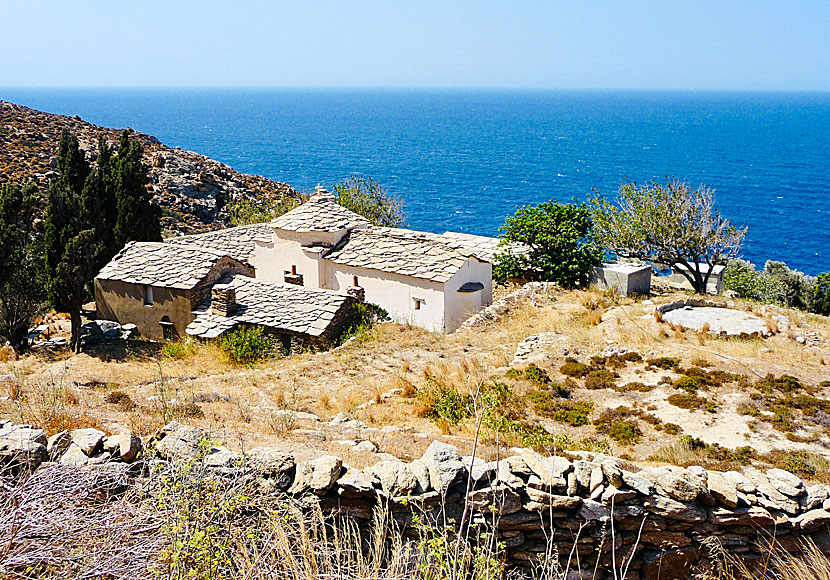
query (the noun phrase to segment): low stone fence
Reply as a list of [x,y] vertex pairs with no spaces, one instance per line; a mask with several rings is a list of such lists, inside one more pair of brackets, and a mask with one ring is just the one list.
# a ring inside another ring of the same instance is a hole
[[387,456],[363,471],[344,464],[340,458],[328,454],[307,462],[296,462],[291,455],[267,448],[253,449],[244,457],[228,449],[211,445],[201,429],[171,423],[143,448],[128,434],[108,438],[98,430],[83,429],[45,440],[41,430],[7,423],[0,425],[0,457],[5,465],[32,468],[46,460],[73,464],[84,470],[132,462],[131,472],[143,462],[196,460],[222,477],[252,470],[288,495],[313,500],[327,513],[349,516],[368,523],[377,507],[386,507],[405,537],[417,537],[414,516],[433,525],[457,527],[472,524],[494,531],[508,565],[522,567],[556,557],[579,577],[612,578],[612,567],[628,569],[626,578],[684,578],[711,565],[714,553],[736,556],[750,564],[763,562],[766,542],[774,537],[777,545],[794,552],[802,549],[802,540],[809,539],[826,553],[830,550],[830,485],[806,485],[799,477],[780,469],[719,472],[696,467],[638,467],[626,461],[602,454],[579,452],[548,458],[528,449],[511,449],[508,458],[487,462],[459,455],[455,447],[434,440],[420,459],[407,463]]

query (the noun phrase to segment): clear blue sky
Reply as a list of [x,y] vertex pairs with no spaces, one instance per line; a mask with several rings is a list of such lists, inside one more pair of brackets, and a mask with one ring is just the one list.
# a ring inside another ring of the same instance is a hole
[[731,1],[727,0],[584,1],[580,0],[333,1],[199,0],[74,1],[2,0],[0,7],[0,86],[269,86],[292,87],[507,87],[639,89],[830,90],[830,0]]

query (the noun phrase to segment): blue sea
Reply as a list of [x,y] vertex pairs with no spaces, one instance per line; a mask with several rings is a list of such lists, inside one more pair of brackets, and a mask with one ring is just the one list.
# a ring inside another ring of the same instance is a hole
[[232,89],[0,89],[0,99],[50,112],[78,116],[97,125],[130,128],[157,136],[165,144],[200,152],[244,172],[257,173],[309,192],[319,183],[330,186],[353,173],[371,176],[404,200],[410,227],[437,232],[453,230],[493,236],[517,206],[548,200],[584,200],[594,188],[611,197],[626,178],[640,182],[672,176],[715,188],[718,209],[735,223],[749,228],[743,256],[761,267],[768,258],[782,261],[811,275],[830,270],[830,94],[555,91],[320,90]]

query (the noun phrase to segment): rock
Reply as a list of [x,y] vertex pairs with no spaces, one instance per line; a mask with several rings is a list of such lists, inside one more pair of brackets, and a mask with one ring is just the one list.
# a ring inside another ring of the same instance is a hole
[[293,480],[295,465],[294,458],[292,454],[265,447],[258,447],[250,450],[248,455],[249,463],[252,467],[261,473],[264,477],[273,479],[277,487],[281,489],[285,489],[289,487]]
[[74,429],[70,432],[72,443],[76,445],[88,456],[95,454],[104,448],[102,446],[106,434],[102,431],[93,428]]
[[358,469],[348,466],[343,469],[344,473],[336,480],[339,495],[349,498],[364,497],[371,497],[376,495],[377,488],[381,486],[380,480],[374,474],[368,474]]
[[631,499],[637,495],[636,490],[629,490],[621,491],[615,485],[610,485],[602,492],[601,499],[602,503],[608,504],[612,502],[615,504]]
[[636,490],[640,495],[649,495],[653,492],[654,485],[647,479],[630,471],[622,470],[622,477],[624,484],[631,488]]
[[605,485],[598,485],[590,494],[590,499],[596,501],[600,500],[605,490]]
[[698,557],[698,551],[693,546],[671,550],[663,550],[643,554],[645,560],[644,575],[644,580],[686,580],[691,576],[690,572]]
[[687,467],[687,470],[694,475],[698,477],[705,482],[708,482],[708,477],[707,470],[700,466],[694,465]]
[[727,479],[735,483],[737,491],[746,494],[754,494],[757,490],[755,484],[748,478],[741,473],[736,471],[728,471],[723,473],[723,476]]
[[429,492],[432,488],[429,471],[423,461],[416,459],[409,463],[409,467],[412,473],[418,482],[418,488],[414,491],[424,493]]
[[815,509],[804,513],[792,520],[793,527],[806,531],[810,531],[827,526],[830,522],[830,511],[822,509]]
[[493,486],[471,491],[468,495],[468,499],[472,508],[487,515],[494,514],[505,515],[517,512],[522,509],[522,504],[520,496],[508,486],[504,485]]
[[691,502],[708,491],[704,482],[698,477],[680,467],[671,466],[650,468],[641,471],[640,475],[652,481],[660,492],[675,500],[682,502]]
[[[530,501],[541,506],[543,509],[572,509],[577,507],[582,504],[582,498],[578,497],[552,494],[544,491],[531,488],[527,488],[526,492]],[[530,510],[534,512],[539,510]]]
[[421,459],[428,469],[432,487],[441,494],[446,494],[452,484],[462,479],[466,475],[466,470],[458,455],[458,451],[455,447],[439,441],[432,441]]
[[63,453],[67,450],[72,441],[69,431],[62,431],[55,434],[48,438],[46,449],[50,460],[56,460],[60,458]]
[[340,476],[342,469],[342,462],[340,458],[329,455],[325,455],[309,462],[298,464],[296,470],[295,480],[288,492],[294,494],[301,494],[309,490],[318,495],[324,495],[334,484]]
[[[798,514],[800,506],[797,501],[782,493],[778,489],[766,476],[757,470],[751,468],[747,470],[747,474],[757,489],[757,496],[759,505],[768,509],[783,511],[793,515]],[[786,482],[778,479],[778,484],[786,487]]]
[[7,421],[0,430],[0,463],[14,468],[35,469],[43,462],[48,460],[47,448],[48,440],[42,430],[33,428],[27,425],[17,425]]
[[610,517],[610,513],[607,507],[597,501],[586,499],[582,503],[576,515],[587,522],[592,522],[596,521],[603,522],[607,521]]
[[512,455],[503,460],[510,472],[522,478],[527,478],[534,473],[533,472],[522,457],[517,455]]
[[577,477],[575,472],[571,471],[567,476],[567,494],[570,496],[576,496],[578,491],[578,484]]
[[830,487],[825,485],[817,484],[818,485],[813,485],[807,488],[807,495],[804,506],[807,511],[821,507],[824,501],[830,498]]
[[624,484],[622,477],[622,471],[616,461],[604,460],[600,464],[603,474],[608,482],[612,485],[620,489]]
[[[525,486],[521,478],[515,474],[507,460],[502,460],[498,462],[496,477],[497,481],[509,486],[515,490],[523,490]],[[516,458],[521,461],[522,465],[526,465],[521,458]]]
[[660,516],[670,519],[691,523],[701,522],[707,520],[707,514],[704,509],[689,503],[680,502],[670,498],[659,495],[652,495],[644,500],[643,505],[647,510]]
[[732,508],[736,508],[738,504],[737,488],[734,479],[728,478],[723,473],[711,470],[708,474],[708,487],[711,494],[719,504]]
[[354,450],[356,451],[373,453],[377,452],[377,446],[373,442],[369,441],[362,441],[356,445],[355,444]]
[[733,509],[717,508],[710,510],[709,515],[709,520],[712,524],[724,526],[745,525],[749,525],[766,526],[773,525],[775,522],[768,510],[758,506],[753,506],[746,508],[737,508]]
[[105,450],[120,458],[124,462],[129,463],[133,462],[142,448],[142,443],[139,437],[129,432],[125,432],[107,437],[102,444]]
[[540,478],[546,487],[567,487],[566,475],[572,468],[572,464],[566,458],[558,456],[548,457],[544,457],[540,454],[532,450],[523,448],[518,452],[534,475]]
[[230,469],[240,467],[243,463],[243,457],[238,453],[223,446],[212,446],[202,455],[202,463],[205,467],[213,469]]
[[771,485],[784,495],[794,498],[799,496],[805,492],[805,487],[802,480],[790,472],[777,468],[773,468],[766,471],[766,475]]
[[62,455],[59,462],[64,465],[75,467],[80,467],[89,463],[89,458],[80,447],[73,442]]
[[588,488],[589,493],[593,494],[595,490],[603,484],[604,480],[604,475],[603,471],[601,467],[597,466],[592,469],[590,475],[590,480]]
[[487,462],[478,457],[466,456],[462,458],[462,462],[467,468],[474,483],[483,485],[493,483],[496,478],[496,474],[498,466],[498,462]]
[[384,460],[376,463],[368,469],[370,472],[377,477],[383,490],[393,497],[408,495],[413,492],[419,487],[419,483],[412,470],[409,465],[399,460]]
[[199,445],[205,439],[205,435],[204,431],[198,428],[179,424],[174,422],[163,427],[159,434],[161,438],[155,445],[155,450],[159,455],[168,460],[186,460],[195,459],[199,454]]
[[578,485],[582,487],[590,490],[590,481],[591,473],[594,467],[595,466],[591,463],[581,459],[574,461],[573,466]]

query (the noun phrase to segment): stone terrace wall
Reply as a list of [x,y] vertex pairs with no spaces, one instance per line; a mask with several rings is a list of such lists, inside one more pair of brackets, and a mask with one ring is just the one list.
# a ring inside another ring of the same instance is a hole
[[825,552],[830,551],[830,485],[806,485],[796,476],[780,469],[719,472],[699,468],[653,467],[642,469],[616,457],[585,452],[569,453],[567,457],[546,457],[527,449],[512,449],[509,457],[491,462],[459,457],[456,448],[438,441],[432,442],[421,459],[406,463],[382,453],[377,463],[364,471],[343,464],[339,458],[328,455],[306,462],[295,462],[292,456],[269,448],[254,448],[245,458],[226,448],[204,444],[205,433],[197,428],[171,423],[145,449],[133,434],[110,436],[90,428],[45,438],[41,430],[0,422],[0,458],[8,465],[35,467],[41,461],[53,460],[91,470],[103,464],[185,460],[199,457],[205,466],[227,476],[251,468],[289,495],[316,500],[326,513],[337,513],[368,521],[377,506],[384,503],[405,535],[416,537],[412,514],[418,514],[434,524],[456,526],[465,521],[495,527],[498,539],[505,544],[508,564],[525,567],[549,554],[559,554],[564,563],[576,545],[581,569],[598,578],[611,577],[612,557],[618,568],[631,560],[627,578],[683,578],[710,565],[711,555],[720,551],[740,557],[750,563],[762,561],[765,541],[773,537],[784,549],[799,551],[802,539],[811,539]]

